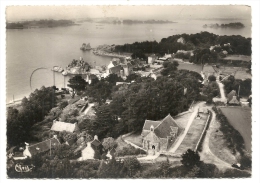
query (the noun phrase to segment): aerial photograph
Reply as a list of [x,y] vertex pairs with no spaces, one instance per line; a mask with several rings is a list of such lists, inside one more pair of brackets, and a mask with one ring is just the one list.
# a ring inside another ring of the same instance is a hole
[[250,179],[252,175],[252,91],[251,55],[252,36],[251,5],[166,5],[110,6],[86,5],[82,6],[7,6],[5,10],[6,54],[6,122],[6,135],[5,150],[6,179],[141,179],[240,178]]

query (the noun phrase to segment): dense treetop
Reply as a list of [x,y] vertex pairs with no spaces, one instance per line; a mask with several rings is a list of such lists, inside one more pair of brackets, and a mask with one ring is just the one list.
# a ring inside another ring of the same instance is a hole
[[[170,36],[167,38],[162,38],[160,42],[155,41],[151,41],[137,42],[131,44],[117,45],[114,51],[137,53],[155,53],[160,54],[171,53],[175,53],[179,50],[186,50],[203,49],[207,49],[211,46],[220,44],[222,46],[225,44],[230,43],[233,54],[251,55],[251,38],[246,38],[239,35],[223,36],[219,36],[212,33],[206,32],[201,32],[194,34],[181,34]],[[184,44],[176,41],[181,37],[184,38],[185,42]]]

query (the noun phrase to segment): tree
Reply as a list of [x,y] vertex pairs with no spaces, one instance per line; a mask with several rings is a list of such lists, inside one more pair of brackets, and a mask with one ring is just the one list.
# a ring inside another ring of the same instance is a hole
[[101,178],[120,178],[125,177],[123,171],[122,172],[123,168],[123,165],[119,162],[116,161],[114,157],[112,157],[111,161],[110,159],[107,165],[104,161],[105,160],[102,160],[98,170],[98,177]]
[[63,101],[59,103],[59,107],[60,109],[64,109],[68,104],[68,101]]
[[200,157],[198,153],[193,151],[194,150],[189,149],[181,156],[182,158],[181,162],[185,167],[189,168],[193,168],[195,165],[199,165],[200,161]]
[[163,63],[163,67],[165,68],[161,71],[161,73],[163,76],[167,76],[171,74],[175,74],[174,73],[177,69],[178,65],[179,65],[177,61],[169,62],[167,61]]
[[129,82],[137,80],[136,79],[141,77],[141,76],[135,73],[130,73],[132,74],[128,75],[126,81]]
[[169,170],[170,166],[168,156],[166,160],[166,161],[161,163],[159,167],[162,174],[164,178],[168,177],[169,175]]
[[79,75],[74,76],[73,78],[69,79],[68,84],[69,82],[68,87],[69,87],[73,89],[73,93],[75,93],[75,91],[78,92],[84,90],[87,84],[87,82]]
[[208,78],[208,79],[210,82],[215,81],[216,81],[216,77],[214,75],[210,75]]
[[139,52],[135,52],[130,56],[135,59],[136,58],[147,60],[147,56],[145,56],[145,54],[141,51],[137,51]]
[[46,87],[42,86],[39,90],[37,89],[33,92],[32,92],[28,98],[23,98],[21,105],[21,110],[18,112],[17,110],[9,108],[7,118],[7,142],[13,145],[17,145],[22,142],[29,140],[32,141],[33,136],[30,135],[30,131],[32,126],[36,123],[43,120],[44,118],[49,112],[52,108],[56,106],[56,98],[55,93],[52,87]]
[[117,143],[114,138],[110,137],[106,138],[105,138],[102,143],[103,146],[105,150],[111,150],[112,148],[116,148],[117,144]]
[[129,177],[133,177],[140,169],[141,168],[141,164],[140,163],[136,157],[127,157],[129,158],[125,158],[124,161],[124,168],[126,169],[127,173],[127,174]]
[[189,172],[184,176],[188,178],[193,178],[198,177],[200,170],[200,168],[196,165],[195,165],[189,170],[191,171],[187,171]]
[[122,82],[123,80],[120,76],[119,78],[117,74],[110,74],[109,76],[105,78],[105,81],[108,81],[110,84],[115,85],[117,81],[118,82]]

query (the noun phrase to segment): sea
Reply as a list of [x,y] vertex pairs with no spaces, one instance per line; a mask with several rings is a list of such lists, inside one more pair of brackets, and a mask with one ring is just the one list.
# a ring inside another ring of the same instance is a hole
[[251,20],[235,20],[244,23],[245,28],[241,29],[221,29],[203,28],[203,24],[220,23],[229,23],[235,21],[227,20],[180,20],[175,23],[163,24],[133,24],[129,25],[121,24],[106,24],[85,22],[78,25],[73,26],[49,28],[19,29],[6,29],[6,104],[20,100],[24,97],[28,97],[31,92],[43,86],[51,86],[55,84],[58,88],[66,87],[69,77],[65,77],[56,72],[54,77],[51,69],[55,66],[60,66],[64,68],[74,59],[78,59],[81,57],[87,62],[94,66],[97,65],[107,65],[112,58],[111,57],[94,55],[92,51],[81,51],[80,48],[83,43],[90,43],[92,48],[105,44],[112,45],[112,44],[121,45],[127,43],[131,43],[145,41],[159,41],[163,38],[178,34],[191,34],[198,33],[202,31],[207,31],[219,35],[240,35],[247,38],[251,36]]

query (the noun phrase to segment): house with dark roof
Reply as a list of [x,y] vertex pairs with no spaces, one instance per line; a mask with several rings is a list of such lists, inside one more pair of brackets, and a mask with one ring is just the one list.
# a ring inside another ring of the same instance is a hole
[[123,74],[120,72],[124,72],[123,67],[120,65],[118,65],[109,69],[108,70],[109,74],[117,74],[119,77]]
[[81,160],[94,159],[94,156],[96,152],[101,152],[102,146],[101,142],[98,140],[98,136],[96,134],[93,141],[81,143],[81,144],[74,152],[75,154],[80,151],[81,151],[81,157],[77,160]]
[[92,146],[94,150],[100,150],[102,144],[101,143],[98,139],[98,136],[96,135],[95,134],[94,139],[91,143],[91,147]]
[[232,97],[236,96],[236,92],[237,91],[233,90],[228,94],[227,95],[227,102],[229,102],[234,98]]
[[51,131],[61,132],[62,131],[71,132],[71,133],[75,132],[79,132],[79,128],[77,124],[77,123],[72,124],[72,123],[61,122],[59,121],[54,120],[53,123],[52,128],[51,126]]
[[143,129],[141,134],[143,141],[143,148],[148,150],[152,149],[158,152],[162,151],[166,151],[175,141],[181,130],[182,130],[177,124],[170,114],[163,119],[159,121],[146,120],[144,124]]
[[107,69],[109,69],[118,65],[118,61],[114,60],[110,61],[110,62],[107,67]]
[[31,157],[39,153],[44,152],[45,152],[60,145],[60,143],[56,135],[54,135],[54,137],[44,141],[34,144],[30,145],[27,143],[26,142],[26,147],[23,153],[24,156],[27,157]]

